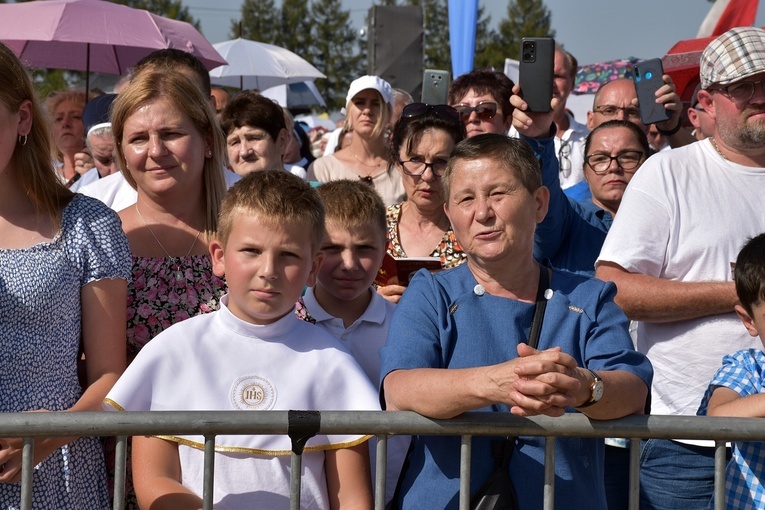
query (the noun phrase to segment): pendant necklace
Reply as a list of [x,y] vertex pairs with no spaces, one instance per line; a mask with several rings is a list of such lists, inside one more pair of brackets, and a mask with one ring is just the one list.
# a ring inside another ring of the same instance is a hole
[[[176,281],[181,281],[183,277],[183,273],[180,268],[181,264],[180,258],[171,256],[164,247],[142,215],[138,207],[138,202],[135,206],[136,211],[142,221],[158,245],[170,260],[172,265],[174,262],[176,265],[174,274]],[[196,236],[184,258],[189,256],[201,233],[199,229]]]
[[[375,169],[380,167],[382,163],[370,164],[366,163],[361,160],[355,153],[351,151],[351,153],[355,160],[364,166]],[[373,185],[373,177],[371,173],[364,176],[359,176],[360,180],[366,184]]]

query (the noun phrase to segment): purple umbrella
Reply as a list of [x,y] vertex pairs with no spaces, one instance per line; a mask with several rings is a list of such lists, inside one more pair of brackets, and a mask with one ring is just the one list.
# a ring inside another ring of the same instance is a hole
[[100,0],[38,0],[24,3],[0,4],[0,40],[7,45],[28,65],[41,68],[52,68],[122,75],[144,57],[155,50],[167,48],[176,48],[195,54],[209,70],[227,63],[212,46],[191,24],[162,17],[146,11]]

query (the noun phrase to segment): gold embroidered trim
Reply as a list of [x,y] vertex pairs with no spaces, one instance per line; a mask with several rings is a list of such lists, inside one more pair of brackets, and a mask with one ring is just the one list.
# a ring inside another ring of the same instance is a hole
[[[292,450],[268,450],[252,448],[225,446],[216,445],[214,451],[222,453],[242,453],[269,456],[282,456],[291,454]],[[313,446],[306,446],[303,452],[309,452],[333,450],[353,447],[368,441],[373,435],[365,435],[356,440],[348,442],[333,444]],[[153,437],[174,442],[200,450],[206,449],[204,443],[193,441],[177,436],[158,435]],[[117,410],[123,412],[126,410],[111,399],[106,398],[102,401],[111,406]]]

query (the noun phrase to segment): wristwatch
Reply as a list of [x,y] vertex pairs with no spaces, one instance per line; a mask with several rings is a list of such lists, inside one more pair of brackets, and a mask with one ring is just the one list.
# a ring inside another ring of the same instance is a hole
[[603,395],[604,391],[604,384],[601,378],[593,370],[587,369],[592,375],[594,380],[591,386],[591,395],[589,400],[585,403],[577,407],[580,408],[585,408],[590,406],[600,401]]

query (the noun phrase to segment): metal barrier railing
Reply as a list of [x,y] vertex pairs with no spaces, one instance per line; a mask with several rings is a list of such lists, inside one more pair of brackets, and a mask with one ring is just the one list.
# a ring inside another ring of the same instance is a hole
[[[369,434],[378,436],[375,505],[376,510],[382,510],[385,505],[385,466],[387,459],[387,436],[395,434],[462,436],[459,509],[468,510],[470,495],[470,457],[472,436],[534,436],[545,437],[544,509],[554,509],[554,460],[555,439],[559,437],[604,438],[608,437],[715,440],[715,510],[724,509],[724,474],[726,462],[726,442],[736,440],[765,441],[765,428],[761,419],[683,416],[633,416],[611,421],[592,421],[582,414],[574,413],[557,418],[543,416],[527,418],[497,413],[468,413],[449,420],[433,420],[411,412],[351,411],[323,411],[317,414],[319,418],[319,434]],[[0,437],[23,437],[21,510],[32,510],[33,441],[37,437],[72,436],[117,436],[114,509],[121,510],[124,498],[123,487],[125,468],[126,435],[204,435],[205,442],[203,509],[212,510],[215,435],[268,434],[287,435],[290,430],[290,411],[230,411],[172,412],[35,413],[0,413]],[[629,509],[638,510],[638,484],[639,438],[631,442]],[[294,476],[291,485],[291,509],[299,510],[300,478]],[[292,473],[299,473],[300,455],[292,453]]]

